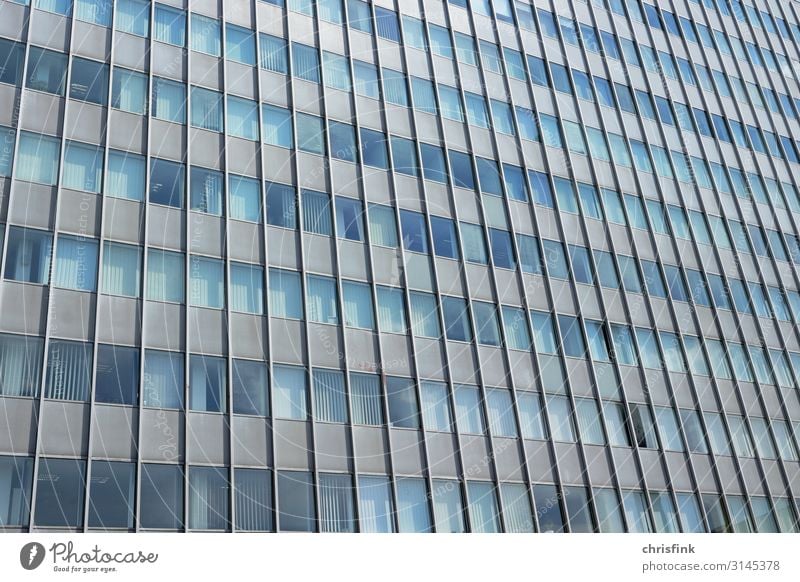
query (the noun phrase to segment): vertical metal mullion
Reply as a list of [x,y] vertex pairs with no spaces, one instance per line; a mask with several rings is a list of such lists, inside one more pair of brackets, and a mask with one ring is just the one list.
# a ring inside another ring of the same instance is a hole
[[[272,505],[269,509],[272,520],[272,529],[277,531],[277,507],[274,502],[277,489],[277,472],[275,468],[275,445],[272,358],[272,339],[271,308],[269,299],[270,285],[269,264],[267,240],[267,210],[265,186],[264,140],[263,131],[264,126],[262,102],[263,94],[263,78],[261,63],[261,25],[260,20],[261,6],[260,2],[253,2],[255,32],[254,35],[256,58],[255,72],[258,76],[256,90],[257,111],[259,127],[259,135],[257,147],[258,156],[257,169],[259,188],[261,220],[261,229],[264,258],[264,317],[266,346],[267,388],[268,415],[265,420],[268,425],[272,470],[267,469],[271,483],[270,500]],[[232,526],[232,531],[236,531],[235,521],[236,517],[236,511],[234,507]],[[231,459],[231,473],[235,472],[234,459],[232,454]],[[287,43],[287,70],[289,49]]]
[[[223,56],[222,60],[224,128],[223,177],[222,224],[225,231],[223,254],[225,269],[225,299],[226,369],[226,390],[227,410],[221,411],[226,417],[227,426],[229,463],[228,470],[228,495],[229,509],[227,526],[231,532],[235,532],[234,517],[236,511],[234,490],[235,486],[234,468],[235,462],[233,402],[233,355],[231,326],[232,322],[231,294],[231,260],[229,194],[229,167],[228,106],[228,98],[227,33],[227,23],[225,11],[225,3],[220,1],[220,11],[222,19],[221,28],[221,49]],[[187,133],[191,138],[191,127],[190,112],[187,110]],[[187,201],[187,216],[191,216],[191,201]],[[258,133],[260,140],[260,125]],[[187,94],[191,91],[187,88]]]
[[[111,41],[107,80],[105,122],[103,141],[103,157],[101,189],[97,196],[97,200],[101,207],[101,212],[98,245],[98,258],[94,331],[92,335],[94,339],[92,359],[92,370],[90,374],[90,403],[89,414],[90,420],[88,430],[86,484],[86,494],[84,512],[84,532],[89,528],[89,501],[91,493],[91,486],[92,452],[95,433],[95,425],[91,420],[95,415],[97,358],[99,349],[98,331],[100,327],[98,314],[101,298],[101,288],[103,277],[104,260],[103,260],[106,244],[105,236],[107,183],[109,150],[109,128],[110,124],[113,82],[112,77],[114,66],[115,44]],[[70,35],[71,40],[74,35],[75,19],[73,14]],[[151,7],[151,22],[153,8]]]
[[[306,308],[307,286],[307,275],[305,265],[305,255],[306,251],[304,241],[302,191],[300,183],[299,152],[295,96],[296,92],[295,86],[298,81],[294,78],[294,66],[292,46],[292,33],[288,11],[285,15],[287,23],[287,46],[290,76],[288,82],[292,119],[293,145],[291,155],[293,159],[294,175],[294,184],[296,196],[296,232],[300,253],[300,266],[299,273],[301,281],[301,292],[303,296],[303,325],[305,336],[305,366],[304,373],[306,380],[306,394],[309,408],[304,424],[311,433],[312,446],[316,454],[316,428],[313,383],[309,335],[310,325]],[[318,530],[320,512],[318,489],[318,476],[316,462],[316,456],[310,470],[314,486],[313,492],[315,513],[314,526]],[[321,81],[321,52],[319,47],[315,47],[320,64],[320,83]],[[279,497],[276,489],[276,503],[279,503]],[[276,460],[276,476],[277,474],[277,458]]]
[[[144,392],[147,376],[145,364],[147,339],[147,329],[146,320],[148,308],[147,290],[148,286],[148,271],[149,239],[148,234],[150,207],[149,200],[151,180],[150,171],[151,161],[152,125],[152,70],[153,60],[152,51],[148,51],[146,73],[148,78],[146,90],[144,123],[146,130],[146,148],[144,153],[145,163],[145,176],[143,198],[141,202],[143,213],[142,235],[141,288],[141,302],[140,306],[141,320],[141,342],[138,348],[139,356],[139,389],[137,393],[137,443],[139,443],[142,433],[142,420],[144,408]],[[143,463],[142,447],[137,445],[136,450],[135,503],[134,530],[137,532],[141,530],[141,486]],[[115,35],[116,9],[114,15],[112,26],[112,47],[114,46],[113,37]],[[184,304],[188,306],[188,292],[184,291]],[[187,11],[187,46],[189,38],[188,31],[190,25]],[[180,523],[185,524],[186,515],[184,511]],[[187,70],[190,51],[186,48]],[[153,17],[154,6],[149,16]],[[109,80],[113,89],[113,79]]]
[[[185,257],[184,287],[185,291],[185,315],[183,328],[184,338],[184,397],[183,406],[184,424],[183,435],[184,451],[183,468],[184,472],[183,521],[183,531],[188,533],[191,514],[189,500],[191,492],[190,484],[189,443],[191,416],[190,412],[191,344],[191,318],[193,313],[191,280],[192,268],[192,225],[190,205],[191,183],[191,143],[189,131],[191,112],[191,94],[190,85],[187,81],[185,108],[186,120],[185,132],[187,145],[185,153],[184,174],[184,190],[182,194],[181,215],[186,224],[184,241]],[[187,10],[187,44],[189,48],[186,52],[187,77],[190,76],[192,57],[191,42],[192,22],[191,13]],[[224,125],[224,97],[222,103],[223,111],[223,123]],[[220,51],[224,56],[224,45]],[[152,84],[152,65],[150,71]],[[191,2],[187,0],[187,9]],[[150,113],[152,121],[152,110]]]

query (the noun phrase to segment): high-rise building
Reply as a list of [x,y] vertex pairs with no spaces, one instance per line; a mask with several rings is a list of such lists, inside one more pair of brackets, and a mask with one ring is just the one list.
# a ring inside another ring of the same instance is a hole
[[800,416],[800,3],[775,0],[535,0],[43,0],[0,1],[0,527],[4,530],[96,530],[599,532],[798,531]]

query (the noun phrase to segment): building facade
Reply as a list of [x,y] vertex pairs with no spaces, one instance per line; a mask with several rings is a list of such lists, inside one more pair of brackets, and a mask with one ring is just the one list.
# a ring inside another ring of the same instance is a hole
[[0,0],[0,528],[7,530],[606,532],[797,532],[800,497],[800,191],[800,3],[774,0],[571,0],[320,0]]

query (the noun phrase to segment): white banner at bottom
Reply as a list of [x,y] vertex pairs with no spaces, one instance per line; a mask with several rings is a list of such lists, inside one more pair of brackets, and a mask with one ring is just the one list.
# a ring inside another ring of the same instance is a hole
[[0,534],[0,569],[5,580],[90,580],[125,581],[194,579],[227,582],[242,580],[291,578],[326,582],[392,580],[404,581],[453,580],[465,581],[514,580],[681,580],[800,580],[800,534],[692,534],[670,535],[636,534],[468,534],[464,535],[358,534],[51,534]]

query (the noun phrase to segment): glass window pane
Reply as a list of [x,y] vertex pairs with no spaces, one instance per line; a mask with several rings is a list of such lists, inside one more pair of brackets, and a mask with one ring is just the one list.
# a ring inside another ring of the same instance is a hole
[[100,344],[97,348],[97,358],[95,386],[95,398],[96,402],[130,405],[136,405],[139,389],[139,350],[135,348]]
[[280,531],[298,531],[311,532],[315,531],[316,516],[313,489],[313,481],[311,473],[292,471],[278,471],[278,498],[279,502],[278,523]]
[[91,477],[89,487],[89,528],[132,528],[134,524],[134,498],[135,476],[135,463],[123,462],[114,462],[94,460],[91,467]]
[[86,462],[78,459],[57,459],[44,457],[40,459],[37,477],[37,490],[36,495],[34,521],[36,526],[71,527],[80,527],[83,523]]
[[184,486],[183,470],[180,465],[157,464],[142,464],[139,523],[141,527],[151,529],[169,529],[173,530],[182,528],[183,523]]

